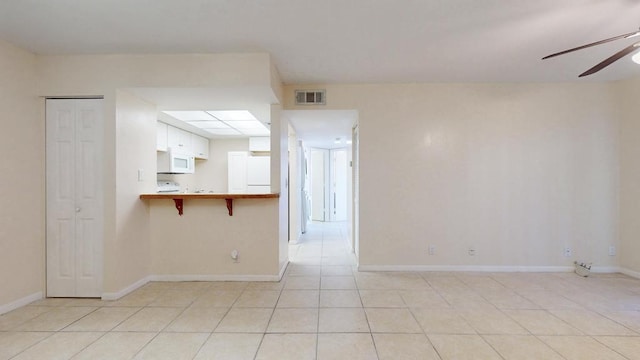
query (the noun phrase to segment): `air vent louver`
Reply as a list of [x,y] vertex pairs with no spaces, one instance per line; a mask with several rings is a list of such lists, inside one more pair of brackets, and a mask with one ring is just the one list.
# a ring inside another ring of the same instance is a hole
[[326,103],[325,94],[325,90],[296,90],[295,95],[296,105],[325,105]]

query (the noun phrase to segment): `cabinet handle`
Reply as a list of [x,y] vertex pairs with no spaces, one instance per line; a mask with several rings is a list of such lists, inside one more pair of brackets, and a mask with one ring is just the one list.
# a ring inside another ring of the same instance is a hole
[[82,208],[78,207],[75,209],[76,213],[78,213],[82,210],[80,209]]

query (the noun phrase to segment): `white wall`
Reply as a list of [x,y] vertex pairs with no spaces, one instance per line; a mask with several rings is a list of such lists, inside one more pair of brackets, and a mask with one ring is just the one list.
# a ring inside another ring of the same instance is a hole
[[[328,109],[356,109],[359,113],[360,156],[360,266],[365,269],[442,269],[449,268],[478,269],[560,269],[571,266],[574,260],[592,262],[598,267],[616,266],[616,258],[607,256],[609,244],[617,245],[618,128],[613,93],[608,84],[464,84],[324,85],[313,84],[313,88],[327,88]],[[285,109],[295,109],[293,91],[297,86],[286,86],[285,91]],[[565,246],[571,247],[575,255],[571,258],[563,258],[562,251]],[[436,255],[428,255],[428,245],[436,245]],[[468,256],[469,247],[475,247],[476,256]]]
[[636,277],[640,277],[640,156],[640,122],[637,112],[638,97],[640,93],[640,77],[617,84],[617,96],[621,114],[620,129],[620,190],[619,195],[621,207],[620,228],[620,235],[621,243],[618,251],[621,267]]
[[294,129],[288,122],[288,175],[289,181],[287,190],[289,197],[289,242],[296,242],[299,238],[301,234],[300,225],[300,217],[299,215],[301,210],[300,203],[300,191],[299,176],[300,160],[298,154],[298,140]]
[[[276,192],[280,194],[278,208],[277,226],[278,228],[278,243],[279,265],[281,269],[288,264],[288,243],[289,239],[288,235],[289,227],[288,221],[289,203],[288,189],[290,184],[288,178],[288,142],[289,124],[287,119],[282,116],[282,107],[279,105],[272,105],[271,108],[271,170],[271,191]],[[278,94],[278,98],[281,98],[281,94]]]
[[[184,201],[184,214],[179,216],[172,200],[150,200],[149,210],[151,215],[151,244],[152,274],[161,280],[277,280],[280,268],[278,262],[278,199],[235,199],[233,205],[233,216],[228,216],[225,199],[200,200]],[[239,250],[238,263],[234,262],[230,255],[233,249]]]
[[44,117],[40,117],[44,102],[36,97],[36,56],[0,40],[0,101],[1,124],[0,139],[0,150],[3,155],[0,163],[5,170],[2,175],[0,218],[0,314],[10,310],[42,295],[44,284],[44,206],[45,202],[44,179]]
[[[150,253],[150,219],[149,212],[144,203],[138,199],[139,194],[156,191],[156,158],[155,154],[156,142],[156,107],[125,91],[117,91],[116,98],[116,182],[117,186],[116,213],[116,237],[105,242],[105,252],[110,255],[105,258],[105,284],[110,284],[109,288],[105,288],[105,293],[115,293],[110,297],[117,297],[118,291],[150,275],[151,260]],[[138,169],[143,170],[142,181],[138,176]]]

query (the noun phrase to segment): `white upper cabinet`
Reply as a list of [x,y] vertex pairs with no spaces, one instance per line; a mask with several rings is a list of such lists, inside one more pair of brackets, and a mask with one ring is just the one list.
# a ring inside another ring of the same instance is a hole
[[195,158],[200,159],[209,159],[209,140],[201,136],[195,134],[191,134],[192,140],[193,154]]
[[168,126],[168,147],[176,150],[184,154],[189,155],[193,155],[192,140],[191,133],[181,129],[172,126]]
[[269,152],[270,150],[270,137],[250,137],[249,140],[249,150],[252,152]]
[[157,122],[157,151],[167,151],[168,145],[168,125],[164,123],[160,122]]

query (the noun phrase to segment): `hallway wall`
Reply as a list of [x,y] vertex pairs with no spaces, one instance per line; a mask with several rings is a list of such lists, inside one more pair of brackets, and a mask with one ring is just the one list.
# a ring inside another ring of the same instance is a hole
[[[609,245],[618,246],[618,123],[614,92],[610,84],[576,83],[572,84],[487,84],[291,85],[285,87],[285,110],[301,110],[293,104],[295,88],[327,89],[326,107],[308,106],[303,109],[356,109],[359,113],[360,159],[360,269],[393,270],[571,270],[574,260],[593,263],[596,268],[603,270],[616,269],[618,259],[607,255]],[[572,250],[572,257],[562,256],[565,246]],[[435,253],[429,256],[428,247],[435,246]]]
[[36,56],[0,40],[0,108],[2,128],[0,132],[0,149],[3,155],[2,163],[4,171],[2,176],[0,218],[0,314],[42,296],[44,281],[45,186],[44,177],[45,148],[44,137],[44,114],[39,111],[44,108],[44,101],[36,96]]

